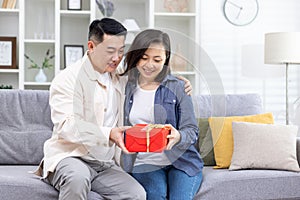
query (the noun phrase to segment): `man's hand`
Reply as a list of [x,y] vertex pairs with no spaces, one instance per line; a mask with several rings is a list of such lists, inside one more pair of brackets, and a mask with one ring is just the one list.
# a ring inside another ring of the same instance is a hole
[[110,140],[112,141],[118,146],[126,153],[128,153],[130,152],[126,149],[123,137],[123,134],[126,129],[130,128],[130,126],[126,126],[122,127],[112,128],[110,134]]
[[171,124],[168,124],[164,126],[167,127],[171,129],[171,133],[166,137],[169,139],[166,149],[166,150],[170,150],[173,146],[179,142],[181,138],[181,136],[177,129],[174,128]]
[[188,79],[183,76],[178,75],[177,78],[184,81],[185,82],[185,86],[184,84],[186,94],[190,96],[192,95],[192,88],[193,90],[191,83]]

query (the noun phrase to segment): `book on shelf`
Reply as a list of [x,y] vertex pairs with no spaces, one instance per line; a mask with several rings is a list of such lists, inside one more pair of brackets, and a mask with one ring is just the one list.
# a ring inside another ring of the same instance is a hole
[[3,0],[2,4],[2,8],[6,8],[8,0]]
[[2,4],[2,8],[14,9],[16,4],[16,0],[3,0]]

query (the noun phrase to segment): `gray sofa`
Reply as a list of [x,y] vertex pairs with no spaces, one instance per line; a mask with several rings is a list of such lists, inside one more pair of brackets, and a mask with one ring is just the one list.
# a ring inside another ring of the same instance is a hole
[[[227,169],[215,169],[211,166],[205,166],[203,170],[203,181],[199,191],[194,199],[205,200],[255,200],[262,199],[299,200],[300,198],[300,173],[288,171],[274,170],[246,170],[230,171]],[[260,96],[256,94],[250,94],[232,95],[228,94],[228,95],[209,97],[211,96],[200,96],[194,97],[194,104],[196,116],[199,118],[203,118],[213,116],[239,116],[257,114],[264,112]],[[297,158],[299,164],[300,162],[300,138],[297,138]]]
[[[48,91],[26,90],[0,90],[0,108],[1,112],[0,117],[0,200],[40,200],[42,199],[53,200],[58,198],[58,193],[53,187],[42,181],[36,176],[28,171],[35,170],[43,155],[43,144],[46,139],[50,137],[53,126],[50,117],[50,111],[48,103],[48,99],[49,95]],[[239,199],[300,199],[300,173],[275,170],[251,170],[229,171],[226,169],[216,170],[211,167],[205,166],[203,172],[203,182],[199,191],[195,199],[208,200]],[[197,117],[203,117],[228,115],[245,115],[261,113],[262,111],[260,96],[253,94],[242,94],[240,95],[230,95],[210,97],[205,95],[193,97]],[[97,200],[102,199],[99,195],[91,191],[88,200]],[[300,140],[297,140],[298,156],[300,155]]]

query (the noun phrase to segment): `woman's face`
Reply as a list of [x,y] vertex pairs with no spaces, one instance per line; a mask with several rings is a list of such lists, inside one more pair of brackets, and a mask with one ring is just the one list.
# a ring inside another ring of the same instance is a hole
[[154,82],[159,73],[162,71],[164,64],[166,60],[166,52],[164,47],[162,44],[154,43],[156,44],[151,44],[137,64],[137,68],[140,74],[139,81],[146,82]]

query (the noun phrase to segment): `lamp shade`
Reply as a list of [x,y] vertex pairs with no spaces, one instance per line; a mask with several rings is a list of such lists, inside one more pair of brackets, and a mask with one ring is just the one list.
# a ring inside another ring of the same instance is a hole
[[265,36],[265,52],[264,62],[267,64],[281,64],[285,63],[294,64],[299,64],[300,62],[300,32],[279,32],[275,33],[266,33]]
[[140,29],[138,25],[135,20],[136,19],[125,19],[122,24],[124,25],[127,30],[127,31],[131,32],[132,31],[140,31]]

